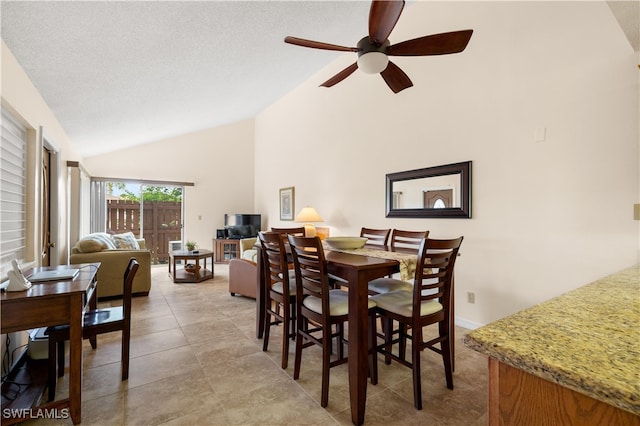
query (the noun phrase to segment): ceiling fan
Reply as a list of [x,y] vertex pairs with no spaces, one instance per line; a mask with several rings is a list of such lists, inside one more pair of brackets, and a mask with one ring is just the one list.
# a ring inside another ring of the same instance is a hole
[[389,60],[388,56],[425,56],[450,54],[462,52],[466,47],[474,30],[464,30],[425,36],[391,45],[388,38],[399,18],[405,4],[404,0],[387,1],[373,0],[371,6],[369,16],[369,35],[364,37],[357,43],[357,47],[348,47],[287,36],[284,40],[287,43],[305,47],[327,50],[358,52],[358,61],[349,66],[325,82],[320,86],[331,87],[340,82],[350,75],[357,69],[369,74],[379,73],[393,92],[397,93],[413,85],[410,79],[399,67]]

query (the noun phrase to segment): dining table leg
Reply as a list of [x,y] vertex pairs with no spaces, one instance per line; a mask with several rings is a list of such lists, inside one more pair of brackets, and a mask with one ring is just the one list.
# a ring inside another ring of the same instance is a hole
[[354,273],[349,274],[349,313],[348,317],[349,327],[348,352],[348,359],[350,402],[352,421],[354,425],[360,425],[364,423],[366,399],[368,364],[368,281],[364,274]]
[[257,262],[257,286],[258,284],[256,303],[256,338],[260,339],[263,338],[265,327],[266,299],[266,277],[265,279],[262,251],[261,247],[256,247],[257,255],[256,264]]
[[69,408],[73,424],[79,424],[81,421],[81,408],[82,366],[82,321],[83,299],[82,294],[75,294],[69,299],[70,306],[69,343],[70,347],[69,364]]

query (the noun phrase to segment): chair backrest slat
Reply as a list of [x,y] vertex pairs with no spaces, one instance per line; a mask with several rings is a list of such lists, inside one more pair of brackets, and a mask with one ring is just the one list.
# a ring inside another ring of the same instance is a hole
[[366,228],[361,228],[360,237],[364,237],[368,239],[367,244],[386,246],[388,242],[391,231],[391,229],[380,229]]
[[414,299],[413,297],[414,308],[419,312],[421,303],[430,300],[435,300],[439,302],[447,309],[449,304],[451,288],[455,263],[463,237],[452,239],[437,239],[425,238],[422,242],[419,249],[418,265],[414,285]]
[[415,249],[417,252],[423,239],[428,237],[430,231],[407,231],[403,230],[393,229],[391,236],[391,244],[390,244],[392,248],[396,248]]
[[266,265],[267,273],[269,279],[267,284],[269,288],[276,283],[281,282],[283,288],[282,293],[286,301],[290,296],[289,287],[289,281],[287,257],[283,240],[281,234],[273,232],[260,232],[258,236],[262,249],[264,265]]
[[310,296],[320,298],[322,302],[322,311],[323,315],[329,315],[329,294],[330,288],[328,279],[327,266],[321,240],[317,237],[300,237],[289,234],[288,238],[293,256],[296,275],[296,295],[298,306],[302,306],[304,298]]
[[283,228],[271,227],[271,232],[277,233],[282,235],[283,238],[286,242],[286,239],[287,235],[304,236],[305,236],[305,228],[303,227],[287,228]]

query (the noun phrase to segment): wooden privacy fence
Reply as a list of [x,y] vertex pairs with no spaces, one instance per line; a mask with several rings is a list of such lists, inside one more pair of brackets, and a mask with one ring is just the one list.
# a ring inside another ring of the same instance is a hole
[[[142,236],[145,240],[147,248],[152,251],[153,263],[168,263],[169,255],[168,250],[170,241],[181,240],[181,202],[153,201],[144,201],[142,212],[143,231]],[[107,200],[107,221],[106,228],[108,233],[113,234],[131,232],[137,236],[141,235],[140,230],[141,214],[140,203],[136,201],[118,200]]]

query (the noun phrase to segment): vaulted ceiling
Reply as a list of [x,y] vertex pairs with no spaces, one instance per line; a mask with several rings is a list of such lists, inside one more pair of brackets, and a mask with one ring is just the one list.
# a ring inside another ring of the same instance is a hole
[[[366,33],[370,2],[364,1],[1,1],[1,36],[84,157],[90,156],[160,139],[251,118],[335,59],[341,53],[302,48],[285,44],[282,39],[288,35],[351,46]],[[638,47],[638,1],[614,2],[610,6],[636,51]],[[409,4],[403,13],[411,13]]]

